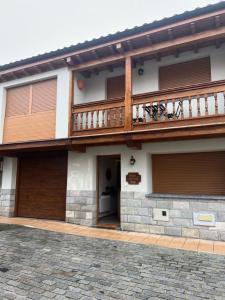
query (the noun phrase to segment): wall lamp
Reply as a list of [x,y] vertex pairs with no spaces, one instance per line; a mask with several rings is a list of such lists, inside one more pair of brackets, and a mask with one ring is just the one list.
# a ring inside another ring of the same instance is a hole
[[131,155],[130,161],[130,165],[134,165],[136,161],[134,157],[132,156]]
[[143,68],[139,68],[138,71],[138,75],[141,76],[144,74],[144,69]]

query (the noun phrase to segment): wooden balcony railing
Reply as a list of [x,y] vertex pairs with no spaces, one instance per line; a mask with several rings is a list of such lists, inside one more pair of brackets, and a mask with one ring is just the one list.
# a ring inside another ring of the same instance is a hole
[[[216,81],[208,83],[167,90],[136,95],[132,97],[132,118],[131,131],[137,131],[147,129],[181,127],[187,127],[193,125],[200,125],[217,124],[225,121],[225,80],[223,81]],[[90,135],[94,135],[98,133],[102,133],[125,132],[125,103],[124,99],[114,99],[88,103],[84,104],[74,105],[72,109],[72,136]]]
[[112,131],[121,130],[124,126],[124,99],[118,99],[114,100],[107,100],[78,105],[74,105],[72,110],[73,126],[73,135],[80,135],[83,131],[90,132],[108,132]]
[[133,130],[142,128],[140,127],[154,128],[158,128],[190,125],[210,123],[221,121],[221,119],[225,120],[225,81],[219,81],[206,84],[191,86],[183,88],[172,89],[158,92],[134,96],[133,99]]

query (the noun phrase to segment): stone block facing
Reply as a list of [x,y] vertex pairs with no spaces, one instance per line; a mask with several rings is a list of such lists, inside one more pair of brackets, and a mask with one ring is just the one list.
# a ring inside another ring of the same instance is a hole
[[94,191],[81,191],[67,190],[66,207],[66,222],[75,224],[88,226],[92,226],[96,225],[96,212],[97,208],[96,201],[96,192]]
[[1,189],[0,192],[0,216],[12,217],[14,216],[15,204],[15,189]]
[[[225,197],[186,196],[151,194],[147,196],[143,193],[121,192],[121,228],[122,230],[161,234],[194,238],[199,238],[213,240],[225,240]],[[194,225],[193,218],[193,212],[202,212],[215,214],[216,220],[215,226],[206,226]],[[169,214],[169,221],[154,220],[154,215],[153,213],[154,209],[161,209],[168,210]]]

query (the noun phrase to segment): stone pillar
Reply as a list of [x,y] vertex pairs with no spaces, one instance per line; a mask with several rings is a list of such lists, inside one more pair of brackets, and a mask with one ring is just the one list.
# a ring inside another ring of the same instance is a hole
[[[124,230],[132,231],[149,232],[149,225],[152,221],[152,208],[151,204],[145,202],[145,194],[146,194],[152,191],[151,176],[151,156],[143,150],[135,150],[127,149],[121,156],[121,176],[122,180],[121,189],[121,197],[120,201],[121,209],[120,211],[121,215],[121,229]],[[137,172],[141,177],[141,182],[136,185],[131,185],[126,182],[126,175],[130,172]],[[136,163],[131,166],[129,162],[131,155],[135,157]]]
[[77,224],[79,225],[92,226],[96,225],[97,213],[96,190],[96,157],[88,153],[83,154],[72,151],[69,151],[68,156],[68,166],[67,187],[66,210],[66,222]]
[[17,158],[4,157],[3,162],[3,163],[2,186],[0,192],[0,216],[5,216],[10,217],[14,216],[15,206],[15,197],[16,187],[17,167]]
[[66,222],[71,223],[88,226],[92,226],[96,225],[96,219],[97,215],[96,206],[96,192],[94,191],[77,191],[67,190],[67,194],[66,215]]

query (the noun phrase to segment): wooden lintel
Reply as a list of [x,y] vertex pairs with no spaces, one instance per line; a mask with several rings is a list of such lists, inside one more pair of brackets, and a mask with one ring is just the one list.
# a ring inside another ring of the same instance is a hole
[[69,150],[75,151],[81,153],[86,153],[86,145],[78,144],[80,145],[72,144],[71,145],[69,148]]
[[142,143],[137,141],[127,140],[126,143],[127,147],[132,149],[135,150],[141,150],[142,148]]

